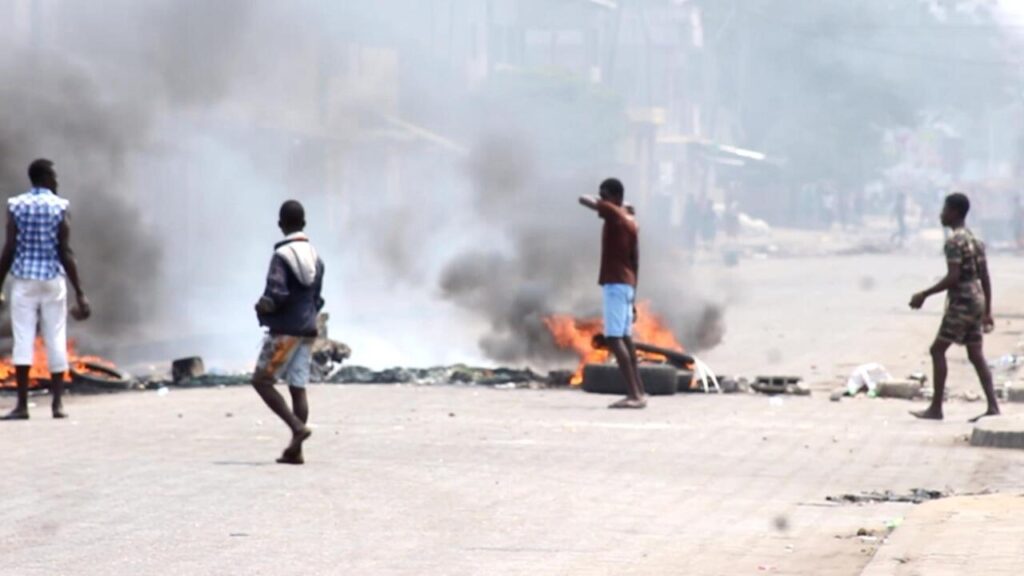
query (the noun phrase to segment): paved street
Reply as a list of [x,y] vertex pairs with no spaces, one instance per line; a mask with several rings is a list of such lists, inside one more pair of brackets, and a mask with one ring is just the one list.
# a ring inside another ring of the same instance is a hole
[[[37,397],[36,420],[0,426],[7,492],[0,502],[0,573],[16,575],[254,574],[455,575],[734,575],[767,573],[814,576],[858,576],[875,554],[877,543],[856,538],[859,529],[884,532],[885,524],[909,515],[911,504],[832,505],[826,496],[874,490],[924,488],[969,493],[991,490],[1017,494],[1024,474],[1024,451],[970,448],[966,419],[982,410],[980,403],[950,402],[945,423],[914,422],[905,412],[919,403],[866,399],[829,403],[826,391],[859,362],[882,361],[898,376],[926,368],[926,349],[938,325],[941,298],[919,313],[906,311],[905,300],[942,270],[940,257],[893,256],[751,262],[702,274],[705,289],[731,285],[725,342],[705,359],[727,374],[792,373],[804,375],[817,392],[810,398],[680,396],[656,399],[645,413],[606,411],[610,399],[577,392],[443,387],[312,387],[312,418],[316,428],[302,469],[273,464],[288,435],[247,387],[71,398],[71,422],[46,420],[46,397]],[[991,357],[1018,349],[1024,273],[1013,258],[994,257],[998,330],[986,343]],[[979,391],[960,350],[951,352],[951,391]],[[1007,413],[1024,413],[1021,405],[1006,404]],[[0,410],[13,399],[0,396]]]
[[[726,303],[726,331],[724,343],[702,356],[714,367],[727,374],[793,373],[804,377],[811,386],[836,382],[836,376],[847,377],[857,365],[876,361],[884,365],[898,378],[917,371],[931,373],[928,349],[937,332],[944,305],[944,296],[931,297],[921,311],[912,311],[907,307],[912,294],[928,287],[945,271],[940,238],[932,242],[921,241],[924,246],[921,253],[865,256],[744,261],[737,268],[705,267],[698,276],[702,292]],[[1024,333],[1021,312],[1024,307],[1024,267],[1020,258],[996,254],[990,258],[997,332],[986,337],[985,350],[992,362],[1005,354],[1019,352]],[[951,392],[981,392],[962,347],[949,350]],[[999,384],[1007,379],[997,373]]]
[[780,404],[759,396],[657,398],[647,412],[633,413],[606,411],[607,398],[577,392],[374,386],[312,388],[315,434],[308,446],[306,467],[272,465],[287,436],[283,426],[273,421],[250,389],[236,388],[71,398],[71,422],[46,420],[45,397],[37,398],[36,420],[0,427],[6,490],[0,509],[0,573],[13,575],[94,574],[205,574],[534,575],[787,574],[856,576],[875,550],[855,537],[859,528],[878,530],[911,510],[908,504],[831,505],[826,495],[885,489],[1018,490],[1024,467],[1024,452],[969,448],[965,418],[980,409],[978,404],[952,403],[945,424],[915,422],[905,414],[910,403],[884,400],[831,403],[822,397],[784,399]]

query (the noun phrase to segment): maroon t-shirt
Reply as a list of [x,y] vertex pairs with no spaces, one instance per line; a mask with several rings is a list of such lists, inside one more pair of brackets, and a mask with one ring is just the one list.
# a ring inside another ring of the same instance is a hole
[[636,287],[637,283],[639,261],[638,244],[638,227],[634,218],[623,208],[605,200],[600,200],[597,205],[598,214],[604,220],[601,261],[599,284],[625,284]]

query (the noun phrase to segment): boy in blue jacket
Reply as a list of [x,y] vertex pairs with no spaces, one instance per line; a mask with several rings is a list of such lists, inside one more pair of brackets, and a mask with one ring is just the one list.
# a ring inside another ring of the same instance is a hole
[[[321,296],[324,266],[316,251],[303,231],[306,225],[303,205],[291,199],[280,207],[279,226],[286,238],[276,244],[267,278],[265,291],[255,306],[260,325],[266,328],[267,332],[252,381],[254,387],[268,407],[288,425],[292,432],[292,439],[277,462],[284,464],[304,464],[302,444],[313,433],[306,425],[308,418],[308,403],[305,389],[310,377],[313,344],[317,335],[317,317],[325,302]],[[292,409],[273,386],[281,379],[287,382],[292,400]]]

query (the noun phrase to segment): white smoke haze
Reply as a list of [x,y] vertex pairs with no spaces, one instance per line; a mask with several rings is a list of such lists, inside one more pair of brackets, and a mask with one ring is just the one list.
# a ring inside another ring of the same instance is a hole
[[[903,161],[884,145],[888,134],[921,134],[934,125],[953,135],[946,181],[1005,177],[1017,170],[1024,112],[1017,102],[1016,55],[1024,13],[1019,2],[838,2],[757,1],[739,10],[710,1],[621,3],[620,9],[583,1],[475,2],[392,0],[360,2],[0,0],[0,176],[8,195],[25,189],[24,166],[37,155],[54,158],[74,207],[76,243],[97,309],[97,322],[77,327],[81,335],[127,360],[198,352],[237,368],[249,363],[259,335],[250,307],[261,286],[281,200],[292,197],[307,203],[311,233],[328,263],[327,297],[334,335],[354,346],[357,362],[373,365],[492,362],[555,366],[570,360],[554,347],[541,320],[550,313],[597,315],[600,221],[574,202],[608,176],[623,178],[643,228],[640,298],[649,299],[689,349],[708,349],[721,338],[728,295],[708,299],[694,271],[679,257],[680,228],[668,225],[669,194],[690,194],[694,180],[678,180],[666,189],[640,177],[635,159],[623,160],[622,143],[637,131],[631,108],[663,92],[701,104],[695,119],[670,117],[681,133],[763,152],[779,162],[776,176],[746,173],[735,180],[752,191],[749,209],[776,226],[801,225],[793,190],[821,185],[853,199]],[[539,23],[526,39],[530,54],[504,55],[499,33],[483,34],[482,21],[506,32],[517,17]],[[579,51],[572,58],[603,69],[584,74],[545,64],[544,48]],[[621,35],[620,50],[588,60],[583,47],[608,43],[612,34]],[[672,5],[690,13],[684,20],[659,22],[654,15]],[[576,22],[596,35],[573,37]],[[713,54],[715,66],[704,66],[699,54]],[[933,191],[919,191],[925,211]]]
[[[272,243],[277,239],[276,208],[292,196],[306,203],[312,237],[326,260],[328,309],[334,336],[352,344],[358,362],[372,365],[445,363],[458,361],[551,364],[566,359],[553,345],[541,321],[549,313],[595,314],[598,310],[596,279],[600,221],[574,204],[577,195],[594,192],[600,179],[615,175],[614,148],[624,122],[617,98],[584,82],[513,74],[471,93],[445,62],[447,47],[431,47],[413,14],[423,6],[405,1],[356,6],[314,3],[99,0],[95,2],[2,0],[1,34],[11,43],[0,65],[0,145],[3,182],[9,196],[25,189],[24,167],[40,155],[56,160],[64,194],[73,201],[74,239],[86,284],[97,308],[96,322],[75,327],[88,344],[125,361],[160,360],[177,354],[200,353],[227,367],[249,364],[259,335],[250,306],[260,291]],[[645,231],[643,293],[686,334],[686,289],[658,273],[658,240]],[[399,45],[403,60],[375,45]],[[674,299],[664,307],[656,299],[666,287]]]

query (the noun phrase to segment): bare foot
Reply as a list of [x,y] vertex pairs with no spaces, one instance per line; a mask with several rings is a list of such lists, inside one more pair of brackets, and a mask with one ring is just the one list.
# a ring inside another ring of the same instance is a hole
[[312,430],[304,426],[301,429],[293,433],[292,439],[285,452],[295,454],[301,454],[302,449],[302,445],[312,434]]
[[275,461],[280,464],[297,465],[304,465],[304,458],[301,452],[290,452],[289,450],[285,450],[282,454],[282,456]]
[[25,420],[29,420],[29,413],[27,409],[16,409],[5,415],[1,417],[0,416],[0,420],[6,421]]
[[989,408],[986,412],[980,415],[975,417],[968,420],[969,423],[976,423],[982,419],[986,417],[997,416],[1001,414],[998,408]]
[[643,398],[637,399],[627,397],[608,406],[609,409],[641,409],[645,408],[647,404],[646,399]]
[[930,408],[929,409],[920,411],[910,411],[909,413],[915,417],[920,419],[931,420],[943,420],[943,415],[941,411],[935,411]]
[[62,405],[56,405],[52,407],[52,415],[54,419],[64,419],[68,418],[68,414],[64,409]]

